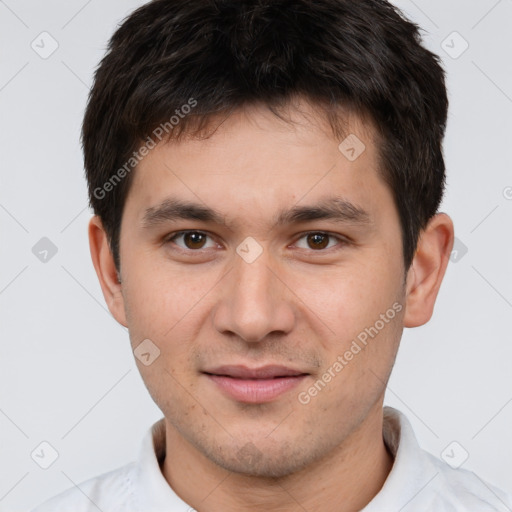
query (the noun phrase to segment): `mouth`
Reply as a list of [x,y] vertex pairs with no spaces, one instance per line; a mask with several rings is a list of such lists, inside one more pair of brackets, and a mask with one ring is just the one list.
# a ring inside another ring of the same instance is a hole
[[269,402],[298,386],[309,374],[292,368],[274,365],[257,368],[250,368],[243,366],[224,366],[210,369],[202,373],[226,395],[236,401],[246,403],[262,403]]

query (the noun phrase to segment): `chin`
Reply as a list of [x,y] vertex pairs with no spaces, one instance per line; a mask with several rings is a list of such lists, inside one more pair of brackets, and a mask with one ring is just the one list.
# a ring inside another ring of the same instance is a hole
[[289,443],[268,443],[268,439],[258,444],[248,441],[238,447],[230,446],[225,449],[219,450],[202,448],[203,454],[220,467],[231,472],[249,477],[268,478],[282,478],[293,474],[303,469],[311,463],[318,459],[321,454],[313,450],[310,445],[308,451],[301,449],[299,443],[294,447]]

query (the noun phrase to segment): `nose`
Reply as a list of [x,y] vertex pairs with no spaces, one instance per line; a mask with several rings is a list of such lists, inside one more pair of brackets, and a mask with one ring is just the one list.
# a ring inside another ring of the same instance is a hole
[[264,251],[256,260],[250,263],[237,256],[235,260],[234,267],[226,276],[221,286],[221,295],[214,314],[214,326],[222,334],[233,334],[247,342],[254,343],[262,341],[270,334],[287,334],[293,329],[295,318],[293,303],[293,294],[282,280],[276,265],[272,265],[267,251]]

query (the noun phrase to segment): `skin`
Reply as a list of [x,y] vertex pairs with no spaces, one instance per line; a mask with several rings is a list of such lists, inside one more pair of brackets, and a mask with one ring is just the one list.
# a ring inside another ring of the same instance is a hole
[[[89,232],[92,258],[110,311],[129,331],[133,350],[146,338],[159,347],[160,355],[149,367],[135,359],[150,394],[165,416],[167,454],[161,472],[181,499],[200,511],[359,511],[378,493],[394,463],[382,439],[384,393],[404,328],[422,325],[430,319],[453,244],[453,224],[447,214],[436,214],[421,235],[413,263],[405,274],[398,214],[390,191],[377,172],[377,152],[372,127],[353,115],[349,119],[350,131],[365,143],[366,150],[352,163],[337,149],[340,142],[306,100],[289,106],[294,125],[280,120],[262,106],[247,107],[234,113],[206,140],[187,139],[160,144],[139,163],[125,206],[120,233],[120,271],[118,275],[100,218],[92,217]],[[277,363],[309,374],[298,386],[267,403],[243,403],[225,395],[202,371],[223,364],[241,364],[252,368]],[[368,212],[368,223],[325,219],[273,226],[277,212],[295,206],[315,205],[325,197],[342,197]],[[403,308],[306,405],[298,401],[298,393],[306,391],[348,350],[357,335],[372,325],[395,304]],[[144,216],[170,196],[218,210],[224,223],[177,219],[145,224]],[[256,240],[263,253],[249,264],[235,250],[247,236]],[[171,238],[178,230],[198,230],[210,236],[196,238]],[[305,233],[312,231],[331,234],[312,241]]]

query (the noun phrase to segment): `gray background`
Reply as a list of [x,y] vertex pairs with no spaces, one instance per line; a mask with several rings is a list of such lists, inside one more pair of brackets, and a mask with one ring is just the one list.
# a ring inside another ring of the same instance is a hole
[[[141,2],[122,0],[56,1],[0,0],[0,144],[0,226],[1,234],[0,269],[0,511],[24,511],[52,495],[86,479],[122,465],[136,457],[143,434],[162,415],[148,395],[134,363],[126,330],[117,324],[106,309],[89,256],[86,227],[89,218],[79,139],[80,123],[93,72],[116,25]],[[406,331],[385,401],[408,414],[422,446],[438,456],[454,441],[448,451],[453,460],[462,461],[469,454],[463,466],[500,487],[512,492],[512,343],[510,329],[512,314],[512,183],[510,141],[512,130],[512,0],[395,1],[423,29],[426,46],[442,56],[448,75],[450,110],[445,149],[449,185],[442,210],[453,216],[458,241],[430,324]],[[50,462],[51,451],[42,441],[50,442],[59,456],[47,470],[39,467]]]

